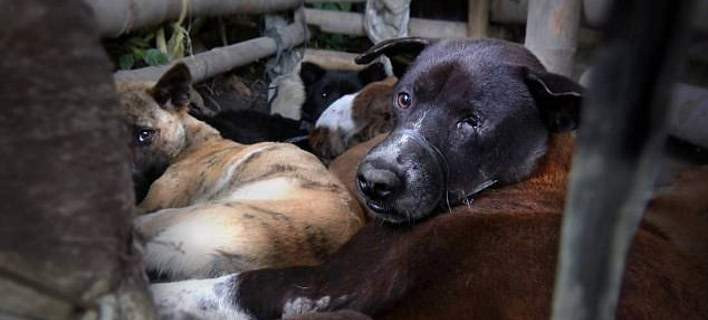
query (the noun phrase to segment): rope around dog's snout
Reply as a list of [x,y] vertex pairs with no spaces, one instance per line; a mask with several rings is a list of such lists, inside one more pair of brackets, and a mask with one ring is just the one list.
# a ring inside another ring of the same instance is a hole
[[459,203],[465,203],[469,206],[471,198],[482,191],[496,184],[499,180],[495,179],[488,179],[477,185],[473,191],[465,195],[459,199],[455,199],[455,203],[451,203],[450,200],[449,186],[448,186],[450,170],[449,163],[446,156],[433,144],[417,132],[408,130],[403,132],[402,135],[409,137],[429,152],[431,152],[437,156],[434,157],[437,161],[444,173],[444,181],[443,179],[444,187],[444,194],[448,211],[452,212],[452,204],[456,205]]
[[428,141],[425,137],[414,131],[407,130],[402,133],[403,136],[407,136],[424,148],[427,151],[435,155],[436,161],[442,170],[444,174],[443,181],[443,194],[446,200],[446,203],[449,211],[451,211],[451,205],[449,199],[449,195],[448,184],[450,171],[449,167],[449,163],[446,157],[435,145]]

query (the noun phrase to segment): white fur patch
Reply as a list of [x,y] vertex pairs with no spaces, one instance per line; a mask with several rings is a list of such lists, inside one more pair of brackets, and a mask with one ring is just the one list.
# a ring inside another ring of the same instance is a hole
[[285,304],[283,308],[283,312],[282,316],[284,318],[310,312],[321,311],[328,307],[331,300],[329,296],[325,296],[317,300],[312,300],[308,298],[302,297],[298,297],[294,299],[288,300]]
[[229,165],[230,166],[226,169],[226,173],[222,175],[219,179],[210,189],[212,190],[210,194],[213,194],[221,191],[225,189],[226,185],[233,180],[233,175],[236,169],[240,166],[251,157],[255,156],[256,154],[261,152],[265,152],[269,149],[274,148],[275,144],[265,143],[257,147],[250,147],[248,153],[241,155],[239,159],[235,162]]
[[328,128],[332,131],[340,130],[343,131],[353,131],[356,127],[352,117],[352,110],[354,98],[359,94],[357,93],[344,95],[330,105],[321,115],[317,121],[315,127],[317,128],[324,127]]
[[[213,219],[206,215],[199,217],[191,217],[183,219],[156,235],[145,244],[144,253],[145,264],[150,269],[165,273],[174,279],[184,278],[196,274],[209,274],[215,257],[221,253],[217,250],[232,251],[225,249],[233,248],[233,238],[242,232],[233,225],[225,225],[221,220]],[[186,214],[194,209],[190,207],[176,209],[167,209],[137,218],[135,223],[139,229],[141,225],[150,223],[152,219],[160,220],[160,215],[175,215]]]
[[227,198],[226,201],[262,200],[274,200],[297,197],[298,196],[295,189],[297,188],[296,182],[289,177],[277,177],[271,179],[253,182],[244,186],[240,187]]
[[217,278],[155,284],[150,286],[159,319],[198,319],[221,320],[250,320],[255,319],[243,311],[235,304],[237,293],[233,291],[238,289],[238,275],[230,275]]

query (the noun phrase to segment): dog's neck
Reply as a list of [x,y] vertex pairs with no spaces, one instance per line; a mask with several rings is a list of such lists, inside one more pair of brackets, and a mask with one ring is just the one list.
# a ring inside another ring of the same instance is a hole
[[223,141],[223,139],[218,131],[204,122],[201,121],[193,117],[185,112],[185,113],[181,115],[185,131],[185,144],[182,150],[176,158],[177,159],[183,158],[187,155],[199,150],[210,144]]
[[471,203],[469,208],[463,206],[463,210],[482,213],[511,212],[518,212],[527,211],[531,212],[548,211],[560,213],[563,209],[568,179],[574,148],[574,138],[571,133],[553,134],[549,138],[547,151],[545,155],[539,159],[535,169],[529,177],[520,182],[484,191]]
[[517,184],[523,188],[559,189],[565,194],[565,190],[572,160],[572,156],[575,148],[575,138],[571,133],[552,134],[549,138],[547,153],[537,163],[536,168],[528,179]]

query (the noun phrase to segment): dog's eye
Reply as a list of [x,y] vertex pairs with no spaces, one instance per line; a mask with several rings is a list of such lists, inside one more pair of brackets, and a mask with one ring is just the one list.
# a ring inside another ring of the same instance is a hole
[[138,129],[136,133],[136,141],[138,145],[147,145],[151,143],[155,133],[155,130],[149,129]]
[[398,94],[397,99],[397,104],[399,108],[404,109],[405,109],[411,106],[412,100],[411,96],[408,93],[402,92]]
[[326,97],[330,94],[327,91],[323,90],[320,94],[322,98],[328,98]]
[[464,118],[457,123],[457,127],[458,129],[469,128],[477,129],[480,125],[481,121],[477,115],[473,115]]

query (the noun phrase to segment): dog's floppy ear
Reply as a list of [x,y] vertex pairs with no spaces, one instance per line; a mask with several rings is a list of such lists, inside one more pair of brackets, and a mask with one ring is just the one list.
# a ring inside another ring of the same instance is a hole
[[190,100],[190,87],[192,79],[189,68],[183,63],[178,63],[171,68],[159,79],[157,83],[152,89],[152,94],[157,103],[162,107],[167,107],[169,106],[168,102],[176,108],[185,108],[189,106]]
[[529,90],[532,95],[546,125],[553,132],[560,132],[576,129],[580,120],[580,110],[582,102],[583,88],[576,82],[564,76],[552,73],[532,71],[528,69],[524,68],[524,80]]
[[365,84],[385,79],[387,77],[385,69],[383,63],[377,62],[368,66],[364,69],[358,72],[358,76],[361,81]]
[[386,55],[391,61],[393,68],[394,75],[401,78],[407,68],[426,47],[433,43],[432,39],[417,37],[405,37],[403,38],[398,38],[382,41],[368,49],[368,50],[355,58],[356,64],[367,64],[382,55]]
[[305,86],[311,85],[313,83],[321,79],[324,75],[326,71],[323,68],[316,64],[308,62],[302,62],[300,72],[300,76]]

